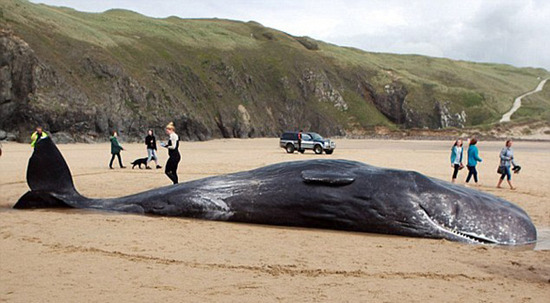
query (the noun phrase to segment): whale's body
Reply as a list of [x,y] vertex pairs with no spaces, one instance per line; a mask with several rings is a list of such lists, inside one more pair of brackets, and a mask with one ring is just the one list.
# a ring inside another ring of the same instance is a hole
[[21,197],[14,208],[60,207],[72,207],[155,215],[188,217],[212,220],[333,229],[432,238],[442,238],[456,241],[510,245],[528,244],[536,241],[536,230],[528,215],[516,205],[489,194],[430,178],[415,172],[380,168],[353,161],[339,160],[315,160],[281,163],[243,172],[207,178],[159,188],[128,196],[112,199],[89,199],[82,196],[75,190],[70,172],[60,152],[50,139],[46,138],[38,142],[29,163],[27,180],[31,190]]

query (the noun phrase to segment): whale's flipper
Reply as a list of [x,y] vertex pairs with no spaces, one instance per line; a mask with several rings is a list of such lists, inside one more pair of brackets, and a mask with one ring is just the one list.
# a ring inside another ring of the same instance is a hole
[[27,183],[31,190],[21,197],[13,208],[35,208],[58,207],[75,207],[78,202],[87,200],[76,191],[69,168],[63,157],[51,139],[48,137],[39,140],[36,144],[32,155],[29,161],[27,171]]

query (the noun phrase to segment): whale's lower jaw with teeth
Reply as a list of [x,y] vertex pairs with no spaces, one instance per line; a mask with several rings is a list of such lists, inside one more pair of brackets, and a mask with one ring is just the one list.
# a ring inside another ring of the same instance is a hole
[[438,226],[440,228],[457,236],[461,238],[463,238],[470,242],[481,244],[499,244],[498,241],[490,239],[477,235],[473,235],[470,233],[465,233],[438,223],[439,222],[435,222]]
[[434,225],[440,230],[444,232],[453,234],[459,238],[463,239],[467,242],[479,244],[506,244],[504,243],[500,243],[496,240],[490,239],[486,237],[465,232],[457,230],[456,228],[449,227],[439,222],[435,219],[431,217],[426,213],[426,216],[431,222]]

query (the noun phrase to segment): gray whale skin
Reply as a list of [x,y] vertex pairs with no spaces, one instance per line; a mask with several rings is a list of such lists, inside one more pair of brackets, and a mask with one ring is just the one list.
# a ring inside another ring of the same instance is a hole
[[281,163],[243,172],[206,178],[159,188],[128,196],[111,199],[91,199],[81,196],[75,189],[70,171],[61,154],[51,139],[45,138],[38,142],[28,164],[27,179],[30,190],[19,199],[14,208],[70,207],[166,216],[178,216],[212,220],[331,229],[430,238],[441,238],[460,242],[512,245],[530,244],[536,242],[537,235],[536,230],[528,215],[518,206],[492,195],[428,177],[416,172],[379,168],[357,162],[342,160],[315,160]]

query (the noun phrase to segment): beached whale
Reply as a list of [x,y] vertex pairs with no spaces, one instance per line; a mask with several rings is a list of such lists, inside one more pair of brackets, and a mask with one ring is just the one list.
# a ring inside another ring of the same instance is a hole
[[507,245],[529,244],[536,241],[536,230],[528,215],[515,205],[492,195],[424,176],[417,172],[378,168],[358,162],[342,160],[315,160],[281,163],[248,171],[212,177],[159,188],[128,196],[111,199],[91,199],[81,196],[75,189],[69,169],[61,154],[49,137],[38,142],[28,164],[27,181],[31,190],[21,197],[13,208],[71,207],[154,215],[188,217],[215,220],[331,229],[444,239],[475,243],[491,243]]

